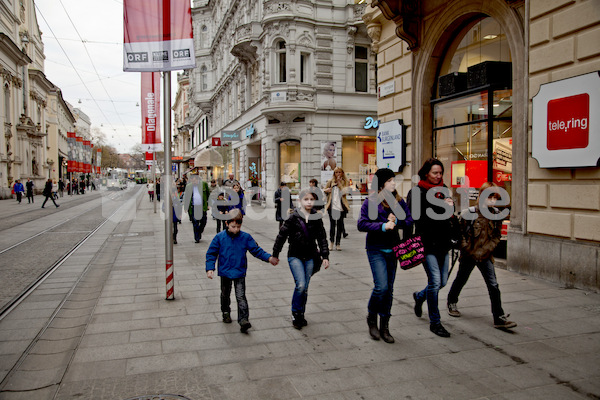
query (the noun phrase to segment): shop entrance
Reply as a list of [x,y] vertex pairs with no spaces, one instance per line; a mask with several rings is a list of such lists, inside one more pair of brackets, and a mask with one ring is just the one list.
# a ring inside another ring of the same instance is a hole
[[[456,40],[449,46],[438,76],[437,97],[431,101],[433,120],[433,144],[432,155],[444,163],[444,183],[452,189],[455,202],[460,210],[475,205],[479,187],[486,182],[495,182],[512,196],[512,116],[513,108],[510,52],[500,25],[490,17],[482,16],[463,27]],[[500,258],[506,258],[506,234],[510,220],[503,221],[503,239],[494,254]],[[455,189],[469,187],[469,200],[465,205]]]

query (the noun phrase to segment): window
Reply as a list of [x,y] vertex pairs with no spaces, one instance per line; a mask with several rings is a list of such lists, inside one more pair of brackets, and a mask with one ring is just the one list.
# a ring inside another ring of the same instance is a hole
[[203,25],[201,28],[201,47],[203,48],[207,48],[208,46],[208,30],[206,25]]
[[287,83],[286,70],[286,45],[285,41],[279,41],[276,46],[277,80],[278,83]]
[[309,83],[308,77],[309,67],[309,54],[307,53],[301,53],[300,58],[300,83]]
[[355,46],[355,90],[358,92],[367,92],[368,88],[367,82],[368,72],[368,48],[360,46]]
[[4,105],[5,119],[5,123],[11,123],[10,102],[10,90],[8,85],[4,85]]
[[204,64],[201,68],[200,72],[201,86],[201,91],[206,91],[208,90],[207,77],[207,68]]

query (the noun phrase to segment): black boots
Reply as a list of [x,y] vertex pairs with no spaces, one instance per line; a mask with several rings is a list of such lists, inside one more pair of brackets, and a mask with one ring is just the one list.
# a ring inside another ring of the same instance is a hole
[[369,329],[369,335],[370,333],[372,339],[375,340],[380,340],[381,337],[378,329],[377,322],[377,314],[373,314],[369,313],[367,317],[367,321]]
[[378,330],[377,323],[377,315],[369,313],[367,317],[367,322],[369,329],[369,334],[373,340],[378,340],[383,339],[387,343],[393,343],[395,342],[394,338],[390,335],[389,330],[389,316],[385,317],[380,317],[380,325]]
[[380,317],[380,325],[379,332],[382,339],[387,343],[393,343],[395,342],[394,338],[390,335],[389,330],[389,321],[390,317],[388,316],[386,317]]
[[294,328],[298,329],[299,330],[303,328],[305,326],[307,326],[307,322],[305,318],[303,313],[300,313],[292,312],[293,317],[293,321],[292,321]]

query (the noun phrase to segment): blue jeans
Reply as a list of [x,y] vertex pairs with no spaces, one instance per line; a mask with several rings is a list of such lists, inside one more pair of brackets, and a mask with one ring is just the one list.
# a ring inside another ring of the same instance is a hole
[[431,254],[427,254],[423,264],[428,278],[428,283],[425,289],[417,293],[417,301],[423,301],[426,299],[428,308],[428,312],[431,325],[435,325],[441,322],[440,314],[438,304],[438,291],[446,285],[448,278],[449,254],[446,253],[441,255]]
[[297,313],[304,313],[305,311],[308,293],[308,289],[314,266],[314,259],[304,260],[294,257],[288,257],[288,261],[290,269],[295,281],[295,287],[292,299],[292,312]]
[[481,273],[486,284],[491,302],[492,313],[495,319],[505,314],[501,305],[501,296],[498,283],[497,282],[494,266],[490,259],[478,262],[470,258],[466,258],[460,261],[458,272],[448,295],[448,303],[457,303],[461,291],[468,279],[475,266],[477,266]]
[[393,288],[395,280],[397,268],[397,260],[393,252],[384,252],[380,250],[371,250],[367,249],[367,255],[373,275],[374,287],[368,305],[368,312],[371,314],[378,314],[383,317],[387,317],[391,316],[391,309],[393,297]]

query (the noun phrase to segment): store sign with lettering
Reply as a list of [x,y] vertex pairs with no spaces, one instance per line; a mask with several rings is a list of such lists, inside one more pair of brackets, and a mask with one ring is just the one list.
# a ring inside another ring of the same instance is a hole
[[406,127],[403,123],[403,120],[396,120],[379,124],[376,141],[377,165],[380,168],[389,168],[396,172],[401,172],[405,164],[406,140]]
[[221,141],[224,142],[229,142],[240,141],[240,132],[236,131],[222,131],[221,134]]
[[372,117],[367,117],[365,121],[364,129],[377,128],[378,128],[379,124],[379,120],[376,120]]
[[590,167],[597,166],[600,156],[600,114],[596,111],[600,109],[600,71],[541,85],[539,93],[533,98],[532,151],[532,157],[538,160],[540,168],[569,167]]
[[254,135],[255,131],[254,125],[252,124],[251,123],[250,127],[246,128],[245,132],[245,136],[246,138],[250,138]]

